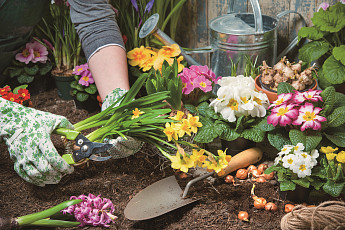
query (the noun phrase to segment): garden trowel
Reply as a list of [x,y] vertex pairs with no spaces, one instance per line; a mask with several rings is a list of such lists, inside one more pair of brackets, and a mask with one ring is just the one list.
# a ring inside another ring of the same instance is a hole
[[[214,174],[214,172],[211,172],[196,178],[188,182],[183,192],[174,176],[171,176],[154,183],[141,191],[133,197],[127,205],[124,211],[125,217],[131,220],[144,220],[153,218],[164,214],[181,207],[194,202],[198,199],[185,198],[191,185]],[[254,147],[243,151],[232,157],[228,165],[224,170],[225,172],[224,176],[238,169],[243,168],[256,163],[262,159],[262,151],[258,148]]]

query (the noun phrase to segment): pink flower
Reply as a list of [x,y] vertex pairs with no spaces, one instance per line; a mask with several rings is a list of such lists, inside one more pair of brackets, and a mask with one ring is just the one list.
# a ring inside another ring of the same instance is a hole
[[272,113],[267,118],[267,123],[275,126],[279,124],[281,126],[285,126],[291,124],[292,124],[293,120],[298,116],[298,110],[294,108],[295,106],[295,104],[283,104],[281,105],[276,107],[272,109]]
[[210,69],[209,69],[207,65],[203,66],[199,66],[193,65],[189,67],[189,69],[194,71],[195,72],[199,75],[203,75],[204,76],[211,81],[212,81],[217,84],[218,80],[222,78],[220,77],[216,78],[216,76],[214,72]]
[[28,64],[34,57],[34,51],[29,44],[31,43],[27,43],[26,46],[26,48],[20,53],[16,54],[15,59],[21,62],[25,62],[23,63]]
[[269,106],[270,108],[273,107],[279,106],[283,104],[287,104],[285,103],[289,102],[293,95],[292,93],[288,93],[286,94],[279,94],[277,100],[273,101],[271,105]]
[[207,77],[203,76],[200,76],[194,80],[193,83],[192,83],[195,88],[199,88],[200,89],[204,92],[208,92],[212,90],[212,82],[209,80],[205,78]]
[[80,65],[75,67],[73,72],[72,73],[72,74],[79,75],[83,75],[85,71],[89,71],[89,68],[87,63]]
[[322,8],[325,12],[327,9],[327,7],[328,9],[330,5],[328,4],[330,3],[324,2],[320,4],[317,10],[317,12]]
[[300,104],[306,101],[316,102],[319,101],[323,101],[322,97],[320,96],[321,90],[311,90],[311,89],[309,90],[304,92],[294,91],[294,101],[299,104]]
[[94,80],[90,71],[86,70],[87,71],[84,71],[81,77],[78,82],[78,83],[87,87],[88,86],[93,83],[94,83]]
[[28,46],[33,50],[33,54],[34,56],[31,61],[34,63],[38,62],[45,63],[47,63],[46,62],[48,58],[48,52],[46,47],[37,41],[35,41],[31,43],[28,43]]
[[53,52],[55,49],[51,43],[47,40],[46,39],[42,39],[42,40]]
[[75,205],[70,206],[62,211],[63,214],[70,213],[68,214],[74,215],[75,219],[81,224],[78,226],[82,227],[88,225],[97,226],[110,227],[109,223],[113,221],[118,218],[112,214],[115,210],[114,206],[110,200],[106,198],[101,199],[100,195],[96,196],[92,194],[87,195],[89,196],[81,195],[77,197],[73,195],[69,200],[76,199],[82,199],[82,202]]
[[297,118],[292,124],[295,125],[302,125],[301,127],[301,131],[303,131],[306,129],[311,128],[314,130],[320,130],[321,128],[321,122],[327,121],[326,120],[326,118],[318,115],[319,113],[322,109],[318,107],[313,107],[315,106],[311,103],[306,102],[303,106],[301,106],[299,110],[299,114]]
[[184,75],[180,75],[182,82],[182,93],[186,95],[190,94],[194,89],[194,85],[193,84],[188,77]]

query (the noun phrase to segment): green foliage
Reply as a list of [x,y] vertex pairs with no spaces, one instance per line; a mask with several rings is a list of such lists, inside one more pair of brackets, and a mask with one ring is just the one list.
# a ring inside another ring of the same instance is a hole
[[324,89],[331,85],[335,86],[344,82],[345,82],[345,39],[344,35],[345,31],[345,5],[339,2],[325,10],[320,10],[314,13],[312,18],[313,26],[301,28],[298,34],[299,42],[303,37],[312,41],[302,46],[299,50],[300,59],[309,63],[317,60],[321,61],[318,78],[320,87]]
[[169,91],[169,98],[167,98],[167,101],[171,106],[174,110],[181,110],[182,92],[182,81],[180,77],[178,77],[178,63],[176,57],[173,63],[170,67],[167,61],[164,61],[162,68],[162,73],[158,69],[156,72],[153,68],[148,74],[148,79],[146,82],[146,90],[148,94],[152,94],[158,92]]
[[81,76],[77,75],[75,75],[75,80],[71,82],[70,87],[71,85],[71,95],[75,97],[75,99],[81,102],[83,102],[87,100],[91,95],[93,99],[96,100],[96,96],[98,95],[98,91],[96,85],[94,84],[90,84],[89,86],[85,86],[78,83]]

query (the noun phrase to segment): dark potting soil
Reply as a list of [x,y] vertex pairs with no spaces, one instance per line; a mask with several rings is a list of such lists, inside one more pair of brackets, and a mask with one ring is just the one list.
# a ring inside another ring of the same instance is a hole
[[[279,211],[273,212],[253,208],[253,201],[250,195],[253,182],[249,181],[236,181],[237,186],[227,184],[219,178],[213,183],[208,179],[201,181],[191,187],[188,196],[201,199],[199,201],[150,220],[140,221],[132,221],[125,218],[124,209],[133,196],[143,189],[157,181],[171,175],[175,175],[182,188],[193,176],[188,174],[187,178],[181,179],[165,159],[159,156],[158,152],[149,145],[145,145],[139,153],[124,159],[110,160],[103,162],[91,162],[87,165],[77,166],[73,174],[65,176],[59,184],[40,187],[27,183],[17,175],[13,168],[13,163],[10,158],[5,144],[0,144],[0,215],[17,217],[44,210],[67,200],[72,196],[90,193],[111,199],[115,206],[115,215],[119,217],[108,229],[239,229],[280,229],[280,220],[285,214],[283,210],[285,203],[291,202],[281,199],[276,181],[261,183],[256,183],[255,194],[277,204]],[[56,89],[41,93],[32,97],[33,107],[38,109],[67,117],[73,124],[92,115],[85,110],[77,109],[73,101],[62,100],[58,97]],[[53,134],[51,139],[61,155],[64,149],[60,136]],[[239,211],[248,211],[250,222],[245,222],[240,220],[236,217]],[[269,160],[271,153],[264,151],[264,160]],[[81,229],[102,229],[104,228],[88,226]],[[46,229],[48,228],[27,227],[23,229]]]

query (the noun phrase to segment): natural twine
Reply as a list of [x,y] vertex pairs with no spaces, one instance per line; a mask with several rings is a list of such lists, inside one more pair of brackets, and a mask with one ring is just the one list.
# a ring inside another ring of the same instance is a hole
[[301,205],[296,206],[292,211],[284,216],[281,221],[281,230],[304,230],[309,229],[314,230],[318,229],[331,230],[338,230],[345,229],[345,202],[335,201],[326,201],[315,207],[308,207]]

